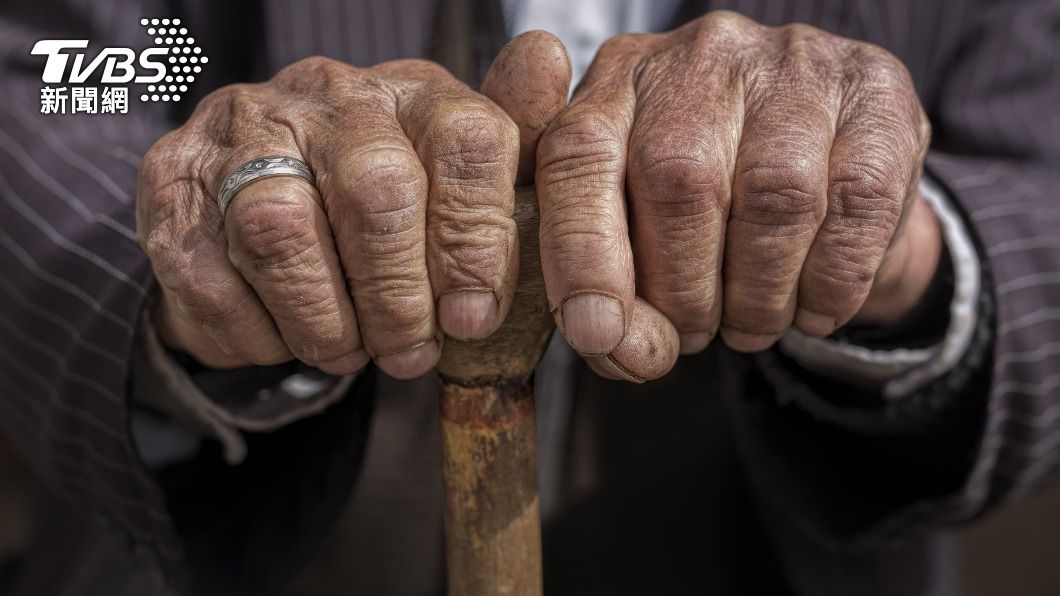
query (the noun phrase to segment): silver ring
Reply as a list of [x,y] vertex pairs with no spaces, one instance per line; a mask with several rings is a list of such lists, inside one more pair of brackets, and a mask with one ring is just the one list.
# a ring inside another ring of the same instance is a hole
[[266,156],[246,162],[225,178],[217,195],[218,206],[223,219],[230,203],[238,192],[253,182],[264,178],[276,176],[293,176],[303,178],[311,184],[315,184],[315,177],[305,162],[289,156]]

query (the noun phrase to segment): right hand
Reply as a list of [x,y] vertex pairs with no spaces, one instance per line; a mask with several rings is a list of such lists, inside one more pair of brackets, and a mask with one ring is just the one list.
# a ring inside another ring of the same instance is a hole
[[[355,372],[372,358],[384,372],[401,379],[419,376],[434,366],[440,354],[440,332],[466,339],[488,336],[502,322],[512,298],[518,250],[512,202],[520,152],[520,129],[498,105],[459,82],[437,64],[415,60],[395,61],[364,69],[323,58],[309,58],[285,68],[267,83],[225,86],[203,99],[187,123],[158,140],[142,161],[137,199],[138,235],[162,289],[153,316],[163,342],[213,368],[275,364],[295,358],[334,375]],[[247,161],[268,155],[288,155],[306,161],[316,176],[316,186],[293,176],[258,180],[237,193],[222,221],[215,197],[224,177]]]

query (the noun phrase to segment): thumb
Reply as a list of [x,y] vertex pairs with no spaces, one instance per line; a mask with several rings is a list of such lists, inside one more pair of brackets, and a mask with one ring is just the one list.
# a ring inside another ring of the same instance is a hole
[[520,133],[520,157],[517,184],[527,184],[533,182],[537,143],[544,130],[566,105],[572,75],[570,62],[563,44],[556,36],[544,31],[535,30],[520,34],[503,47],[487,72],[480,91],[505,110],[518,126]]

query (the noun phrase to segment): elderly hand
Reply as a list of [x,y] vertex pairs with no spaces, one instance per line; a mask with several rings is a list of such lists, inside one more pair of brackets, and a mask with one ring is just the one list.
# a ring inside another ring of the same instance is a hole
[[[512,209],[520,146],[519,128],[497,104],[466,87],[437,65],[421,61],[394,61],[364,70],[323,58],[310,58],[288,67],[264,84],[226,86],[205,98],[185,125],[162,138],[143,159],[137,202],[138,232],[162,290],[153,316],[164,342],[212,367],[278,363],[294,357],[334,374],[354,372],[372,357],[383,371],[402,379],[428,372],[440,356],[439,331],[462,338],[486,337],[502,322],[510,303],[516,274],[517,238]],[[315,186],[297,177],[268,177],[239,191],[222,217],[215,199],[224,178],[247,161],[273,154],[304,159],[315,175]],[[564,102],[570,74],[554,94],[557,108]]]
[[[570,344],[608,377],[635,378],[640,367],[669,368],[669,363],[626,360],[600,367],[600,355],[614,355],[629,335],[638,331],[633,307],[641,298],[662,312],[678,333],[681,353],[702,351],[719,330],[727,345],[742,352],[768,349],[791,325],[813,336],[825,336],[851,320],[877,325],[897,321],[917,304],[935,272],[941,245],[936,221],[916,190],[931,131],[907,72],[896,58],[880,48],[801,25],[769,28],[730,12],[714,12],[667,34],[617,36],[603,46],[567,108],[552,123],[540,141],[536,179],[541,210],[541,249],[545,280],[558,325]],[[648,358],[675,358],[665,352]]]

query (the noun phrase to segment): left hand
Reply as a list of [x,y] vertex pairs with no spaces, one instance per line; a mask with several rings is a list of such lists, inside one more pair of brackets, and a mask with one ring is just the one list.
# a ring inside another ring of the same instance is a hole
[[[570,103],[546,131],[539,146],[536,180],[541,210],[541,247],[545,281],[558,326],[574,349],[592,358],[617,352],[624,339],[640,332],[632,314],[637,295],[662,312],[676,330],[682,354],[702,351],[719,331],[727,345],[742,352],[770,348],[791,325],[813,336],[826,336],[850,321],[879,325],[898,321],[918,303],[936,270],[941,243],[936,220],[917,192],[931,130],[907,71],[896,57],[880,48],[803,25],[768,28],[731,12],[713,12],[667,34],[621,35],[604,44]],[[607,376],[626,378],[621,369],[593,366]],[[638,365],[659,368],[659,363],[621,362],[635,376]],[[659,350],[674,359],[674,350]]]

